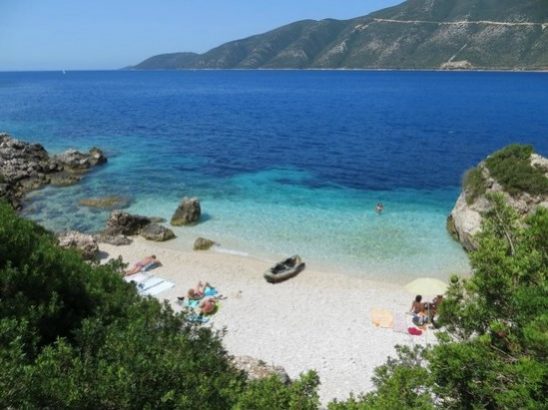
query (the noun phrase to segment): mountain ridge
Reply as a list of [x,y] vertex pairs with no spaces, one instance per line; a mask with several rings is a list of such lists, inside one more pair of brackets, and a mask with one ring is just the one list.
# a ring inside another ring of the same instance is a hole
[[481,69],[504,70],[548,70],[548,2],[539,0],[409,0],[398,5],[377,11],[368,15],[346,20],[325,19],[321,20],[300,20],[264,33],[225,43],[202,54],[192,53],[173,53],[154,56],[138,64],[130,69],[363,69]]

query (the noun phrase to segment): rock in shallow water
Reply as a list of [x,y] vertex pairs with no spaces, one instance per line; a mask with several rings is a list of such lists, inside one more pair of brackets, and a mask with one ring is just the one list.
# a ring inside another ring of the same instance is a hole
[[106,196],[108,197],[88,198],[80,199],[79,204],[83,206],[95,208],[110,209],[120,209],[128,207],[130,205],[130,201],[128,198],[117,196]]
[[140,230],[140,235],[146,239],[154,241],[161,242],[169,240],[175,238],[175,235],[173,231],[160,225],[156,224],[149,224]]
[[196,251],[197,250],[208,250],[217,243],[213,241],[205,238],[200,237],[195,240],[195,241],[193,245],[193,249]]
[[171,224],[174,226],[179,226],[188,225],[192,224],[197,223],[200,218],[201,214],[201,207],[198,198],[191,198],[185,197],[179,205],[171,219]]
[[141,229],[150,224],[151,222],[150,218],[138,215],[134,215],[120,211],[113,211],[110,216],[107,222],[107,228],[105,232],[108,235],[136,235],[140,233]]

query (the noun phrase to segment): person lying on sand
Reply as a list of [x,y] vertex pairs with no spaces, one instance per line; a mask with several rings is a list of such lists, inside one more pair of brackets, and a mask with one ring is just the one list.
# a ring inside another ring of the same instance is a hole
[[139,272],[145,267],[150,264],[154,263],[161,266],[161,262],[157,259],[155,255],[151,255],[151,256],[146,257],[134,264],[134,266],[130,269],[125,272],[124,276],[126,276],[134,274]]
[[215,298],[212,297],[204,299],[200,304],[199,307],[200,314],[205,315],[210,314],[214,312],[217,306],[217,302]]

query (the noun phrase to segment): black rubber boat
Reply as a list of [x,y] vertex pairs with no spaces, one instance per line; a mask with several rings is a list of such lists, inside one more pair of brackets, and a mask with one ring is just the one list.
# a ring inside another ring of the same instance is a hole
[[295,276],[299,273],[305,268],[305,264],[298,255],[295,255],[277,264],[268,270],[264,274],[264,278],[270,283],[276,283],[284,281],[291,278]]

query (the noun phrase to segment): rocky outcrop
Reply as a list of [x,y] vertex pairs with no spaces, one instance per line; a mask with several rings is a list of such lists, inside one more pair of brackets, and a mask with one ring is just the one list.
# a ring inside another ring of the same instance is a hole
[[107,197],[89,198],[81,199],[79,202],[80,205],[93,208],[110,209],[121,209],[126,208],[130,205],[130,201],[128,198],[117,196],[109,196]]
[[217,243],[213,241],[205,238],[200,237],[195,240],[195,241],[193,245],[193,250],[197,251],[204,250],[208,250]]
[[200,218],[201,214],[201,207],[198,198],[191,198],[185,197],[179,205],[171,219],[171,224],[174,226],[178,226],[189,225],[197,223]]
[[4,198],[16,209],[20,209],[23,197],[27,192],[51,184],[62,186],[74,184],[80,180],[84,172],[97,165],[104,164],[107,160],[101,150],[94,148],[87,153],[83,153],[73,150],[69,150],[62,154],[50,157],[46,150],[40,144],[32,144],[15,139],[5,133],[0,133],[0,199]]
[[101,150],[95,147],[94,147],[86,154],[82,153],[76,150],[72,149],[67,150],[60,154],[53,156],[53,160],[63,165],[65,169],[68,169],[74,172],[78,172],[85,171],[94,166],[103,164],[107,162],[107,159]]
[[[533,194],[524,191],[511,193],[506,192],[502,185],[494,178],[485,161],[481,161],[475,170],[482,180],[480,193],[465,186],[447,220],[447,227],[452,236],[460,242],[467,251],[475,250],[477,246],[475,236],[481,229],[482,217],[490,208],[490,203],[487,198],[488,194],[499,193],[503,195],[507,204],[513,208],[520,217],[524,218],[536,211],[538,207],[548,208],[548,194]],[[533,153],[530,158],[531,166],[542,170],[548,181],[548,159]]]
[[99,250],[97,242],[95,238],[91,235],[84,234],[76,231],[69,231],[59,234],[58,239],[60,247],[77,249],[85,260],[94,260]]
[[169,240],[175,238],[175,235],[173,231],[167,228],[157,224],[151,223],[142,228],[139,234],[146,239],[154,241],[161,242]]
[[151,223],[150,218],[144,216],[128,214],[128,213],[117,210],[112,212],[107,222],[107,227],[105,231],[108,235],[138,235],[143,228]]
[[243,371],[247,374],[247,378],[251,381],[275,376],[279,378],[282,383],[289,384],[291,380],[284,368],[280,366],[268,365],[262,361],[249,356],[239,356],[233,358],[233,363],[236,368]]
[[114,210],[107,221],[106,229],[97,236],[100,242],[108,243],[117,246],[130,244],[132,240],[126,237],[131,236],[140,235],[146,239],[156,241],[167,241],[176,237],[173,231],[158,224],[164,219],[155,217],[151,218],[144,216],[131,214],[118,210]]

